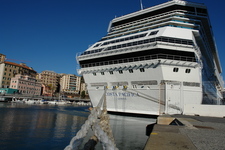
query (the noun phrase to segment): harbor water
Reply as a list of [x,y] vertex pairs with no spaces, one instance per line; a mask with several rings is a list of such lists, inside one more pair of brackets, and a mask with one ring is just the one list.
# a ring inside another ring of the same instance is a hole
[[[61,106],[57,105],[50,105],[46,104],[38,105],[33,105],[14,103],[0,103],[0,150],[34,150],[38,149],[47,150],[62,150],[68,145],[70,141],[76,134],[87,119],[87,118],[90,113],[88,109],[89,106],[65,105]],[[110,115],[110,123],[113,133],[117,147],[121,150],[129,149],[130,150],[136,150],[143,149],[148,138],[146,135],[146,126],[155,122],[155,119],[149,118],[132,117],[115,115]],[[99,142],[95,149],[101,149],[101,145]],[[88,141],[88,135],[86,139]],[[85,144],[85,138],[83,143]]]

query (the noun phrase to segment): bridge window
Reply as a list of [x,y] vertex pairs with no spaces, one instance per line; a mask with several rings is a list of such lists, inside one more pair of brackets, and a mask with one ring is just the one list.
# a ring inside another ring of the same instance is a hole
[[155,31],[152,31],[149,35],[149,36],[154,35],[156,35],[157,34],[159,30]]

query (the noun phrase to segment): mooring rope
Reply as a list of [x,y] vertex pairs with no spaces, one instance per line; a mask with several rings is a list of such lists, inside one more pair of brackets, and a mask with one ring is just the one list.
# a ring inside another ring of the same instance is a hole
[[[95,134],[95,135],[102,144],[104,150],[119,150],[116,147],[113,136],[112,131],[110,127],[109,121],[109,117],[107,113],[106,100],[106,90],[105,88],[103,95],[100,100],[97,106],[91,110],[91,113],[88,118],[82,126],[80,130],[77,132],[76,136],[71,139],[70,144],[63,150],[78,150],[83,140],[83,139],[87,134],[88,130],[92,127]],[[103,111],[100,109],[102,105],[103,103]]]

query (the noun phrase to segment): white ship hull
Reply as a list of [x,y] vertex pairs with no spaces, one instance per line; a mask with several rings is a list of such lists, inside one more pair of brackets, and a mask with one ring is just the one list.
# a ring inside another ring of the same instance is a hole
[[[106,72],[104,76],[99,73],[95,76],[91,74],[84,74],[85,81],[89,85],[88,90],[93,106],[96,107],[104,93],[106,89],[107,111],[129,113],[146,114],[153,115],[157,115],[165,113],[174,114],[182,114],[184,110],[184,105],[189,104],[202,104],[202,89],[199,83],[199,86],[185,86],[182,81],[188,81],[188,79],[190,83],[198,83],[200,79],[200,72],[199,68],[193,69],[193,76],[189,76],[189,80],[185,74],[185,66],[179,75],[173,72],[173,66],[160,64],[156,67],[146,68],[144,73],[140,74],[140,70],[136,70],[131,74],[125,71],[121,75],[117,72],[113,73],[116,75],[111,76]],[[138,84],[131,84],[135,82]]]

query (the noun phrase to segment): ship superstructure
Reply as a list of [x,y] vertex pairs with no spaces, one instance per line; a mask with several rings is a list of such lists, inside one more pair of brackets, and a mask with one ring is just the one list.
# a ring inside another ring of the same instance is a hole
[[164,113],[173,114],[185,112],[185,106],[189,104],[221,104],[222,95],[221,90],[223,87],[223,81],[220,75],[222,71],[214,39],[206,6],[202,4],[177,0],[173,0],[159,5],[148,8],[120,17],[114,19],[110,22],[107,35],[76,57],[80,65],[79,73],[84,77],[90,97],[94,107],[96,106],[106,90],[107,107],[108,111],[157,115]]

